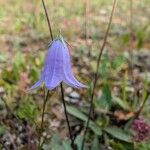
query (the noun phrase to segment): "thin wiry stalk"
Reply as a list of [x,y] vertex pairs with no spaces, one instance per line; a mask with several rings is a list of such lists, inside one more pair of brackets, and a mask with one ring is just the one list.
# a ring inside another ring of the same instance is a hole
[[135,118],[138,118],[140,115],[149,97],[150,93],[148,92],[145,97],[142,103],[140,108],[139,109],[136,113]]
[[43,130],[44,121],[44,117],[46,105],[48,100],[49,92],[51,91],[48,90],[45,98],[43,103],[42,116],[41,124],[40,128],[41,132],[40,130],[39,141],[39,145],[38,146],[40,150],[41,146],[41,144],[40,146],[41,142],[41,138]]
[[84,5],[85,6],[84,11],[85,25],[84,24],[85,28],[85,41],[86,47],[88,50],[88,56],[91,56],[91,49],[88,43],[88,26],[87,28],[88,24],[88,12],[89,0],[85,0]]
[[68,116],[67,113],[66,105],[64,97],[64,92],[63,85],[61,82],[60,86],[61,90],[61,96],[64,108],[64,111],[66,119],[69,132],[69,134],[71,142],[71,146],[74,150],[73,146],[74,148],[74,143],[73,145],[74,141],[72,135],[71,129]]
[[50,34],[50,36],[53,42],[53,37],[51,25],[49,17],[47,11],[44,0],[42,0],[42,2],[45,13],[47,20],[49,30]]
[[103,44],[100,50],[100,53],[99,53],[97,62],[96,71],[94,79],[93,88],[91,95],[90,102],[90,108],[88,116],[88,119],[86,125],[85,131],[83,137],[82,145],[81,146],[81,150],[85,149],[84,148],[84,146],[86,135],[90,121],[91,114],[94,110],[93,109],[93,101],[95,90],[97,84],[98,76],[98,72],[100,65],[101,59],[104,49],[104,48],[106,44],[108,35],[112,21],[113,16],[115,9],[117,1],[118,0],[114,0],[113,3],[112,9],[108,25],[104,39]]
[[[131,3],[129,5],[131,6],[129,7],[130,11],[129,22],[130,36],[129,48],[130,58],[131,61],[129,62],[131,63],[130,68],[131,66],[130,71],[131,77],[133,84],[136,82],[134,77],[133,70],[134,65],[133,58],[133,51],[132,53],[133,49],[133,42],[134,38],[133,25],[133,0],[128,1]],[[137,90],[135,86],[134,88],[135,92],[131,95],[133,95],[133,99],[135,99],[137,95],[136,95],[138,91]]]
[[130,34],[132,38],[133,36],[133,0],[130,0]]
[[133,0],[130,0],[130,14],[129,19],[130,17],[129,22],[130,36],[130,44],[129,42],[130,46],[129,44],[129,50],[131,57],[131,73],[132,79],[134,82],[133,71],[133,60],[132,62],[133,58],[132,50],[133,48],[133,44],[132,43],[134,35],[133,32]]
[[[69,122],[68,116],[67,113],[66,106],[64,98],[64,91],[62,83],[61,82],[60,88],[61,86],[61,94],[64,107],[65,114],[68,127],[70,139],[71,141],[71,145],[74,150],[73,145],[73,138],[71,132],[71,128]],[[49,17],[47,11],[44,1],[45,0],[42,0],[43,7],[45,11],[45,13],[47,20],[49,31],[52,41],[54,38],[53,37],[52,30]],[[44,105],[46,105],[47,100],[45,98]],[[46,96],[47,98],[49,94],[49,89]],[[44,111],[43,112],[44,114]]]
[[[39,136],[39,145],[38,146],[40,150],[41,148],[41,144],[40,146],[41,142],[41,137],[42,135],[41,134],[43,130],[44,119],[44,115],[46,106],[48,99],[48,98],[50,91],[48,90],[46,94],[46,96],[43,103],[42,117],[40,131],[41,129],[41,132]],[[48,24],[50,34],[52,41],[53,39],[53,37],[52,30],[50,22],[47,11],[44,1],[45,0],[42,0],[43,7],[44,9]]]

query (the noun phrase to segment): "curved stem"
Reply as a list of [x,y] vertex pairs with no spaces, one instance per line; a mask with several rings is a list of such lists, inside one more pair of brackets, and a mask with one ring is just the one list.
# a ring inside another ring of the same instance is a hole
[[41,131],[40,130],[39,141],[39,145],[38,146],[40,150],[41,146],[40,144],[41,142],[42,130],[43,132],[44,119],[45,110],[48,99],[49,94],[49,90],[48,89],[46,96],[44,100],[42,112],[42,117],[40,129]]
[[[45,98],[43,104],[42,117],[40,130],[41,130],[39,137],[39,143],[38,147],[40,150],[42,145],[40,145],[41,143],[41,137],[42,135],[41,134],[43,130],[44,119],[44,115],[46,106],[48,100],[49,92],[51,91],[48,90]],[[47,17],[48,26],[51,38],[53,41],[53,37],[52,30],[50,22],[47,11],[44,1],[45,0],[42,0],[43,7],[45,11],[46,19]]]
[[81,145],[81,150],[85,149],[84,148],[84,146],[86,135],[90,121],[90,119],[91,115],[94,110],[93,109],[93,101],[95,90],[97,84],[98,76],[98,72],[100,65],[101,59],[104,49],[104,48],[106,44],[108,35],[112,21],[113,16],[115,9],[115,5],[116,7],[117,0],[114,0],[113,3],[112,9],[108,25],[104,39],[103,44],[100,50],[100,53],[99,53],[97,62],[96,71],[94,79],[93,88],[91,95],[90,102],[90,108],[88,116],[88,120],[87,121],[85,130],[83,138],[82,147]]
[[44,0],[42,0],[43,7],[45,11],[45,13],[47,20],[49,30],[51,39],[53,40],[52,28],[51,27],[50,19],[49,19],[47,11]]
[[[68,128],[69,132],[70,139],[71,141],[71,145],[74,150],[74,146],[73,142],[74,142],[71,132],[71,127],[70,126],[68,117],[66,108],[66,104],[64,98],[64,91],[62,83],[60,84],[61,90],[61,95],[64,107],[65,114]],[[49,17],[48,16],[47,10],[45,5],[44,0],[42,0],[43,7],[45,11],[45,13],[47,20],[49,31],[52,41],[54,38],[53,37],[52,30]],[[46,99],[43,107],[43,111],[44,110],[46,109],[44,108],[46,104],[46,100],[47,101]],[[48,97],[49,92],[48,90],[46,98],[47,97]]]
[[84,12],[85,24],[84,22],[85,34],[85,41],[86,47],[88,50],[88,55],[90,58],[91,54],[91,49],[88,43],[88,29],[87,31],[88,27],[87,28],[88,24],[88,12],[89,0],[85,0],[84,4],[85,6],[84,10],[85,8]]
[[138,118],[140,115],[145,105],[145,104],[147,101],[150,94],[150,93],[147,93],[142,103],[140,108],[139,109],[136,113],[135,118]]
[[74,150],[74,141],[72,135],[71,129],[68,116],[67,113],[66,105],[64,97],[64,92],[63,85],[61,82],[60,86],[61,90],[61,96],[64,108],[64,111],[66,119],[69,132],[69,134],[71,142],[71,146]]

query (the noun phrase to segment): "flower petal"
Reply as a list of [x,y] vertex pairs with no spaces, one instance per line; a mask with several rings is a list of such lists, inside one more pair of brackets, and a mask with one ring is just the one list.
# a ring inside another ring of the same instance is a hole
[[73,75],[71,80],[70,77],[71,79],[71,73],[64,81],[66,84],[75,88],[87,88],[87,86],[79,82],[78,80],[74,78],[74,77]]
[[57,87],[63,79],[63,74],[62,76],[63,70],[62,72],[63,67],[63,63],[61,62],[63,62],[62,53],[61,47],[62,43],[61,45],[60,40],[59,40],[55,42],[55,45],[52,45],[52,46],[49,51],[51,51],[48,53],[50,53],[49,57],[47,59],[52,61],[47,63],[50,65],[46,68],[47,73],[46,71],[46,78],[45,80],[46,86],[49,90],[50,89]]
[[69,51],[67,46],[65,42],[64,48],[62,48],[63,52],[63,62],[64,60],[63,65],[64,78],[64,82],[69,85],[76,88],[79,88],[88,87],[78,81],[74,76],[72,72],[71,65],[71,63]]
[[60,81],[55,83],[54,83],[50,85],[46,85],[46,88],[50,90],[51,90],[57,87],[57,85],[58,87],[61,82],[62,81]]
[[44,71],[43,73],[42,71],[40,80],[35,83],[29,90],[29,91],[39,87],[42,83],[44,80]]
[[45,82],[45,86],[50,90],[54,89],[56,87],[63,81],[70,86],[77,88],[88,87],[78,81],[74,76],[72,71],[69,50],[66,43],[63,39],[64,38],[60,37],[52,41],[50,45],[49,46],[48,53],[45,62],[43,72],[41,73],[41,77],[39,81],[34,84],[29,90],[32,90],[38,87],[43,83],[41,82]]

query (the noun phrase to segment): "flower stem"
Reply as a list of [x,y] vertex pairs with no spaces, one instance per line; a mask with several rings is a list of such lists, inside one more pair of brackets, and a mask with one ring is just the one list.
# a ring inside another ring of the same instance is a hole
[[49,19],[47,11],[44,0],[42,0],[43,7],[45,11],[45,13],[47,20],[49,30],[51,39],[53,40],[52,28],[51,27],[50,19]]
[[[64,91],[62,83],[60,84],[61,90],[61,94],[64,107],[65,114],[68,127],[70,137],[71,143],[71,145],[73,149],[74,150],[74,146],[73,142],[74,142],[71,131],[71,127],[70,126],[68,117],[66,108],[66,104],[64,98]],[[47,10],[45,5],[44,0],[42,0],[43,7],[45,11],[45,13],[47,20],[49,31],[52,41],[53,39],[52,28],[51,27],[50,20],[48,16]],[[47,94],[48,96],[49,92],[49,90]],[[47,101],[46,99],[45,101]],[[46,106],[46,103],[45,104]]]
[[135,118],[138,118],[140,115],[145,105],[145,104],[147,101],[149,97],[150,93],[148,92],[145,97],[142,103],[140,108],[139,109],[136,113]]
[[69,134],[71,142],[71,146],[74,150],[74,141],[72,135],[71,129],[68,116],[67,112],[66,105],[64,97],[64,92],[63,85],[61,82],[60,86],[61,90],[61,96],[64,108],[64,111],[66,119],[69,132]]
[[42,117],[40,129],[41,131],[40,130],[39,141],[39,146],[38,144],[39,150],[40,150],[41,146],[40,144],[41,142],[42,130],[43,132],[44,119],[45,110],[48,99],[49,94],[49,90],[48,89],[46,96],[44,100],[42,113]]
[[[44,115],[46,106],[48,100],[49,92],[50,92],[48,89],[46,96],[44,100],[42,114],[41,127],[40,128],[41,132],[39,136],[39,145],[38,146],[39,150],[40,150],[43,144],[41,145],[40,146],[41,142],[41,137],[42,135],[41,134],[43,130],[44,119]],[[52,41],[53,39],[52,28],[51,27],[50,20],[48,16],[47,10],[45,5],[44,0],[42,0],[42,2],[45,13],[47,20],[49,30]]]
[[89,4],[89,0],[85,0],[84,5],[85,5],[84,12],[85,23],[84,24],[85,28],[84,26],[85,30],[85,41],[86,47],[88,50],[88,55],[90,58],[91,54],[91,48],[89,44],[88,43],[88,37],[89,39],[88,34],[88,29],[87,31],[88,27],[87,28],[88,24],[88,10]]
[[113,3],[112,9],[108,25],[104,39],[103,44],[100,50],[100,53],[99,53],[97,62],[96,71],[93,84],[93,87],[90,100],[90,108],[88,116],[88,119],[86,125],[85,131],[83,137],[82,145],[81,146],[81,150],[85,149],[84,148],[84,146],[86,135],[90,121],[91,115],[94,110],[93,106],[93,102],[95,90],[97,84],[98,76],[98,72],[100,65],[101,59],[104,49],[104,48],[106,44],[108,35],[112,21],[113,16],[115,9],[115,5],[116,7],[117,0],[114,0]]

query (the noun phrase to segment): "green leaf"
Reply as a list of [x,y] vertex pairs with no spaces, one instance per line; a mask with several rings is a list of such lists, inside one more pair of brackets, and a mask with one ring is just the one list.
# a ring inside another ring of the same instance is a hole
[[37,67],[33,66],[31,70],[31,75],[34,81],[38,80],[39,78],[39,69]]
[[[72,115],[81,120],[85,122],[87,122],[88,117],[82,112],[78,109],[72,106],[67,106],[67,112]],[[97,135],[102,135],[102,133],[101,129],[97,124],[92,121],[90,121],[89,126],[90,129]]]
[[123,145],[120,143],[114,142],[114,141],[110,143],[112,148],[116,150],[125,150]]
[[111,90],[109,85],[107,84],[105,84],[103,88],[103,93],[101,99],[102,100],[107,102],[108,106],[112,105],[111,104],[111,98],[112,100],[111,94]]
[[102,135],[102,131],[100,127],[96,124],[95,123],[90,121],[89,126],[93,132],[97,135],[101,136]]
[[99,97],[101,98],[96,101],[95,102],[95,106],[101,108],[105,109],[109,109],[110,105],[111,107],[112,101],[111,90],[109,85],[107,84],[105,84],[102,90],[102,92],[103,92],[101,97]]
[[107,127],[109,128],[104,128],[103,130],[115,138],[122,141],[129,142],[129,143],[133,141],[130,140],[132,139],[131,134],[130,134],[127,132],[119,128],[115,127]]
[[87,120],[87,116],[78,109],[73,106],[67,106],[67,112],[72,115],[76,117],[81,120],[86,122]]
[[43,146],[43,149],[46,150],[72,150],[71,146],[70,145],[70,141],[68,140],[62,140],[58,134],[56,133],[55,135],[54,133],[49,144],[48,142],[46,145],[46,142]]
[[12,78],[13,75],[13,78],[16,82],[18,80],[20,76],[20,72],[24,71],[26,62],[25,63],[25,58],[24,54],[20,53],[22,52],[17,52],[13,60],[13,72],[11,72],[12,74],[10,77]]
[[121,70],[120,69],[123,65],[123,63],[124,65],[126,61],[126,57],[122,54],[118,56],[113,60],[113,61],[111,65],[113,69],[117,71],[117,70]]
[[119,98],[120,97],[113,96],[112,99],[113,103],[117,104],[122,108],[125,110],[130,110],[128,103],[127,103]]
[[[77,145],[77,150],[81,150],[82,143],[83,139],[79,134],[75,140],[75,144]],[[86,143],[84,146],[84,150],[89,150],[87,146],[86,147]]]
[[0,54],[0,62],[5,62],[6,60],[6,55],[2,54]]
[[16,113],[17,113],[17,116],[22,119],[29,120],[27,121],[31,121],[35,120],[36,117],[38,113],[38,110],[36,104],[32,101],[26,101],[28,102],[23,102],[25,103],[21,104]]
[[64,150],[61,142],[62,142],[58,134],[54,134],[51,140],[51,143],[47,146],[47,150],[51,149],[52,150]]
[[108,55],[106,54],[107,55],[103,55],[102,62],[99,70],[99,74],[101,74],[101,77],[106,79],[107,78],[108,78],[110,74],[109,75],[111,67],[111,66]]
[[69,141],[65,140],[64,142],[63,140],[63,144],[64,150],[72,150],[71,145]]
[[130,35],[128,34],[124,34],[120,37],[122,44],[127,44],[128,43],[130,39]]
[[25,62],[25,58],[23,54],[22,53],[18,51],[15,56],[13,61],[14,67],[17,67],[15,68],[20,69],[20,67],[24,66]]
[[94,139],[93,143],[92,144],[92,149],[90,150],[99,150],[100,149],[99,140],[98,142],[98,138],[97,135]]
[[4,134],[6,132],[6,128],[4,126],[0,126],[0,136]]
[[[134,150],[134,143],[129,143],[121,141],[110,140],[109,142],[110,146],[114,149],[112,150]],[[146,150],[148,150],[147,148]],[[139,150],[139,149],[138,148],[138,150]],[[142,150],[143,150],[143,149],[142,148]]]
[[138,150],[150,150],[150,142],[142,142],[144,143],[140,143],[138,146]]

